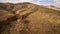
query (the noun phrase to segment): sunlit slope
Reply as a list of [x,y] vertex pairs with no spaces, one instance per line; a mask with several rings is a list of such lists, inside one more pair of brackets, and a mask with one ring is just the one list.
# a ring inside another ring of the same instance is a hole
[[[60,27],[59,23],[60,25],[60,12],[55,10],[45,8],[41,7],[37,7],[40,9],[34,13],[30,15],[29,15],[27,19],[29,20],[30,24],[29,25],[31,29],[34,33],[34,34],[38,34],[36,33],[41,34],[52,34],[50,33],[54,34],[55,33],[58,34],[56,33],[60,34],[59,30],[60,31],[59,27]],[[56,28],[56,29],[55,30],[55,28]],[[37,31],[38,31],[38,32],[37,33]],[[56,32],[54,32],[54,31],[55,31]]]
[[[7,18],[7,20],[6,21],[2,20],[3,21],[6,23],[8,21],[8,25],[3,25],[3,26],[2,25],[0,30],[1,32],[0,32],[1,34],[60,34],[60,11],[54,9],[51,9],[51,8],[46,8],[42,6],[39,6],[40,5],[32,4],[32,3],[18,3],[18,4],[9,4],[8,6],[10,6],[10,8],[8,7],[9,9],[4,9],[2,10],[2,8],[0,8],[0,14],[3,14],[1,15],[2,17],[1,18],[6,19]],[[3,7],[4,7],[4,4],[3,4]],[[10,18],[10,17],[13,17],[13,18]],[[18,19],[16,19],[16,16]],[[3,16],[5,16],[5,18]],[[1,31],[2,28],[2,31]],[[4,15],[2,16],[2,15]],[[0,5],[1,6],[1,5]],[[7,8],[7,7],[6,8]],[[6,16],[7,15],[7,16]],[[8,18],[9,18],[9,19]],[[1,20],[1,19],[0,20]]]
[[[24,8],[17,11],[16,11],[16,14],[18,14],[18,15],[24,15],[24,14],[27,14],[27,13],[34,12],[28,15],[28,17],[26,18],[29,22],[28,26],[32,33],[31,34],[54,34],[55,33],[55,34],[60,34],[60,29],[59,29],[60,26],[59,24],[60,24],[60,11],[54,9],[54,10],[50,8],[46,8],[42,6],[39,6],[34,4],[29,4],[26,6],[27,8]],[[30,6],[30,8],[27,7],[27,6]],[[23,4],[24,5],[24,4]],[[28,9],[27,9],[28,8]],[[25,10],[24,9],[25,9]],[[55,29],[56,28],[56,29]]]

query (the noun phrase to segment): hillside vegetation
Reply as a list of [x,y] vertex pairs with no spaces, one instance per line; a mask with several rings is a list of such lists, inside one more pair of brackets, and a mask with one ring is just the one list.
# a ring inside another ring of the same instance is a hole
[[34,4],[26,2],[24,3],[13,4],[9,3],[0,3],[0,34],[60,34],[60,11],[49,8],[45,8],[45,7]]

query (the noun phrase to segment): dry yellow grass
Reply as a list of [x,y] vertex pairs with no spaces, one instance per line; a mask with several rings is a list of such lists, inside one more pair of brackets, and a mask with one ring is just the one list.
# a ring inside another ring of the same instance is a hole
[[15,15],[7,11],[0,9],[0,21],[8,20],[6,19]]
[[[11,23],[9,25],[5,25],[1,27],[2,29],[2,31],[0,33],[3,34],[60,34],[60,11],[47,8],[37,5],[30,3],[23,3],[19,4],[13,4],[13,9],[11,10],[11,14],[13,10],[14,11],[14,15],[17,15],[15,16],[19,18],[14,21],[12,20],[13,21],[8,23]],[[9,12],[10,12],[10,11],[9,10]],[[8,14],[9,14],[9,13],[8,12]],[[4,16],[5,16],[5,15],[4,14]],[[3,17],[3,19],[4,19],[4,18]],[[1,29],[0,28],[0,30],[1,30]]]

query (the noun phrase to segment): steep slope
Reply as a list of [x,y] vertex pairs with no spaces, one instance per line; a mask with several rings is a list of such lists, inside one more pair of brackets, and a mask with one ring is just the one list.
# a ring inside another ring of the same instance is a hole
[[[6,21],[3,22],[9,21],[9,24],[5,26],[5,25],[1,26],[0,32],[1,31],[0,34],[60,34],[60,11],[57,10],[54,10],[49,8],[46,8],[42,6],[36,5],[31,3],[18,3],[18,4],[9,4],[9,6],[13,6],[13,8],[10,7],[9,9],[11,9],[11,10],[9,10],[9,11],[5,9],[7,11],[10,12],[8,14],[10,13],[14,15],[12,18],[7,19]],[[12,23],[11,21],[13,21]],[[5,13],[4,16],[5,16]],[[16,17],[18,17],[16,18]],[[10,20],[12,20],[10,21]],[[4,4],[3,5],[4,5]],[[6,7],[7,8],[7,7]],[[7,17],[6,17],[7,18]],[[15,18],[14,17],[15,17]],[[4,18],[3,19],[4,19]],[[16,19],[15,18],[16,18]],[[18,19],[17,19],[18,18]],[[2,29],[2,30],[1,30]]]
[[[3,33],[4,29],[6,32],[6,28],[8,30],[11,25],[11,23],[12,23],[16,22],[17,18],[15,14],[11,13],[10,10],[11,8],[9,3],[0,3],[0,34]],[[5,32],[5,34],[6,34],[6,33]]]

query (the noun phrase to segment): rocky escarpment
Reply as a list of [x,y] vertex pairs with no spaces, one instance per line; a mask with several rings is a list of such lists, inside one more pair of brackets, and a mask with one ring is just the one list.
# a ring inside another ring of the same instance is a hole
[[[53,9],[45,8],[41,6],[39,6],[31,3],[18,3],[18,4],[10,4],[9,2],[8,4],[3,4],[3,5],[1,3],[0,8],[1,10],[3,9],[4,11],[3,12],[0,11],[0,14],[3,14],[3,16],[5,16],[5,18],[4,17],[0,17],[4,19],[2,21],[0,21],[0,23],[1,25],[0,25],[0,34],[60,34],[60,11],[54,10]],[[1,7],[1,5],[3,6]],[[5,5],[7,5],[6,7]],[[8,14],[6,14],[8,12]],[[7,15],[6,17],[5,15]],[[6,8],[8,8],[6,9]],[[5,18],[7,18],[5,19]],[[5,7],[4,6],[5,6]],[[4,13],[3,13],[4,12]],[[8,16],[8,17],[7,16]],[[1,20],[1,19],[0,20]]]

